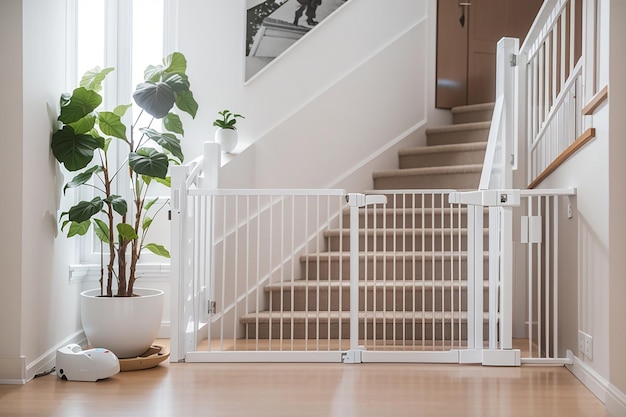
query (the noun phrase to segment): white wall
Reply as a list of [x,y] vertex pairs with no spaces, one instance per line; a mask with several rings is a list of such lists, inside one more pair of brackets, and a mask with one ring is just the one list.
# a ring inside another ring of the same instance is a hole
[[68,267],[74,247],[63,236],[55,242],[62,178],[57,176],[56,164],[49,150],[49,145],[52,123],[56,116],[59,96],[65,87],[65,28],[66,0],[11,0],[2,4],[0,31],[3,40],[0,54],[8,72],[2,79],[2,89],[10,98],[2,102],[2,123],[10,140],[3,141],[1,169],[5,180],[0,189],[3,205],[2,228],[10,243],[4,245],[1,256],[3,289],[0,293],[0,334],[0,380],[7,382],[19,382],[27,380],[50,364],[56,346],[80,331],[77,301],[78,288],[68,283]]
[[21,277],[21,258],[22,236],[21,230],[22,188],[22,148],[20,139],[23,133],[22,118],[22,62],[22,0],[10,0],[2,3],[0,10],[0,62],[12,64],[5,65],[4,76],[0,78],[0,88],[4,93],[4,98],[0,103],[0,121],[4,131],[5,138],[2,142],[3,149],[0,155],[0,176],[4,179],[0,184],[0,199],[3,203],[2,216],[0,216],[0,227],[3,231],[5,238],[0,256],[0,277],[2,284],[0,295],[0,380],[23,379],[22,371],[23,365],[20,355],[20,339]]
[[598,75],[598,90],[609,85],[609,99],[597,109],[593,115],[588,117],[589,126],[596,128],[596,137],[541,184],[541,188],[564,187],[577,187],[578,241],[562,242],[569,248],[575,244],[578,254],[578,317],[572,317],[576,322],[577,328],[591,335],[593,339],[593,359],[578,354],[579,363],[583,363],[583,379],[606,404],[612,415],[624,415],[626,411],[626,361],[623,356],[626,343],[626,327],[623,322],[626,315],[626,273],[626,222],[625,218],[626,194],[625,184],[626,168],[624,161],[626,150],[625,134],[626,130],[626,79],[624,75],[626,56],[623,46],[626,41],[626,30],[622,20],[626,13],[626,3],[621,0],[601,0],[599,4],[600,20]]
[[68,264],[72,261],[76,242],[68,240],[58,230],[58,214],[62,203],[67,210],[71,202],[66,200],[61,203],[62,187],[65,182],[49,147],[53,124],[58,113],[58,101],[61,92],[66,91],[66,41],[65,32],[66,14],[66,0],[24,0],[24,47],[23,72],[24,76],[23,97],[24,114],[23,129],[23,145],[24,152],[23,173],[22,270],[23,303],[22,308],[22,354],[26,356],[30,376],[43,364],[37,361],[41,355],[50,355],[61,342],[81,330],[78,308],[78,293],[80,289],[76,284],[70,284],[68,278]]
[[609,409],[615,415],[626,415],[626,326],[625,322],[626,314],[626,256],[626,180],[626,116],[626,79],[625,75],[626,61],[626,28],[622,19],[626,14],[626,1],[612,0],[610,4],[610,36],[611,40],[608,53],[610,57],[609,68],[609,115],[610,119],[609,134],[609,244],[609,273],[610,279],[608,291],[609,309],[609,321],[608,325],[609,341],[608,349],[610,366],[609,381],[621,394],[621,406],[615,403],[615,397],[606,402]]
[[[243,81],[245,17],[245,1],[220,0],[209,2],[198,0],[179,0],[179,49],[187,56],[192,87],[201,107],[197,122],[187,129],[187,156],[199,155],[201,141],[212,140],[214,129],[211,125],[218,110],[227,107],[247,116],[238,123],[243,154],[228,157],[222,173],[221,187],[288,187],[311,188],[346,185],[345,178],[371,162],[371,155],[381,156],[386,167],[397,166],[397,143],[405,138],[413,143],[423,141],[423,132],[406,136],[426,123],[430,105],[434,100],[427,75],[434,70],[434,50],[428,48],[434,41],[430,33],[429,8],[434,13],[434,1],[395,0],[392,5],[376,0],[349,1],[245,85]],[[371,187],[371,166],[361,174],[362,180],[349,184],[362,189]],[[432,52],[433,59],[423,59]]]

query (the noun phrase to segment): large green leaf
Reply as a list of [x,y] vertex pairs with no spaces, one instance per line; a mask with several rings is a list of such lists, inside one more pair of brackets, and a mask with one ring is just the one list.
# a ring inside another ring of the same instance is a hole
[[168,177],[161,179],[163,178],[155,178],[155,181],[169,188],[171,188],[171,177],[168,176]]
[[84,134],[90,132],[93,128],[95,124],[96,118],[95,114],[91,113],[84,117],[73,123],[69,124],[74,130],[75,134]]
[[162,75],[164,71],[164,67],[161,65],[149,65],[144,71],[144,80],[147,82],[156,82],[160,80]]
[[121,223],[117,225],[117,229],[120,236],[128,240],[138,239],[138,236],[134,229],[131,225],[125,223]]
[[195,118],[198,109],[198,105],[193,96],[193,93],[190,91],[181,91],[176,93],[176,105],[180,110],[185,112],[192,116],[192,118]]
[[167,173],[169,164],[167,155],[152,148],[141,148],[134,152],[129,153],[129,165],[134,171],[140,175],[144,175],[152,177],[165,178]]
[[184,135],[183,125],[181,119],[177,114],[173,113],[168,113],[163,120],[163,125],[168,131],[182,135]]
[[170,152],[177,158],[182,162],[184,160],[184,156],[181,149],[180,140],[174,134],[168,133],[161,133],[157,131],[152,129],[143,128],[139,130],[145,134],[151,139]]
[[106,75],[114,70],[114,68],[106,68],[101,70],[99,67],[95,67],[84,74],[79,84],[81,87],[85,87],[86,89],[91,90],[98,92],[102,90],[102,82],[106,77]]
[[126,200],[120,196],[118,195],[112,195],[103,200],[106,202],[110,202],[112,206],[114,211],[123,216],[127,213],[128,209],[128,205]]
[[69,213],[69,220],[73,222],[84,222],[91,219],[93,216],[101,211],[103,206],[103,201],[100,197],[96,197],[90,201],[82,201],[70,208]]
[[90,226],[91,222],[89,221],[86,221],[82,222],[70,222],[70,225],[67,236],[68,238],[73,236],[78,235],[82,236],[86,234]]
[[176,73],[183,74],[186,72],[187,64],[186,57],[185,59],[184,55],[178,52],[175,52],[165,57],[163,61],[165,69],[165,72],[170,73]]
[[164,82],[171,87],[173,91],[177,92],[184,91],[189,91],[190,87],[190,84],[186,75],[182,74],[173,73],[165,74]]
[[107,224],[103,221],[99,219],[95,218],[93,219],[94,223],[94,230],[96,234],[96,236],[104,243],[108,245],[110,241],[109,236],[109,228]]
[[145,82],[138,85],[133,95],[133,98],[137,104],[148,113],[154,117],[160,119],[167,115],[173,107],[176,100],[174,92],[170,86],[163,82],[157,81],[159,82]]
[[104,140],[99,137],[95,137],[84,134],[76,134],[71,126],[66,125],[60,130],[56,132],[52,135],[51,146],[52,151],[56,159],[66,167],[70,171],[76,171],[86,167],[92,161],[95,149],[104,147]]
[[71,97],[61,109],[59,120],[64,123],[67,124],[73,123],[84,117],[94,111],[102,102],[102,97],[96,92],[92,90],[88,90],[82,86],[74,90]]
[[152,243],[150,243],[144,246],[144,247],[154,253],[154,254],[168,258],[170,258],[170,254],[169,252],[164,246]]
[[153,199],[144,204],[143,208],[146,212],[147,211],[159,200],[159,197],[157,197]]
[[114,108],[113,113],[114,113],[121,118],[123,117],[128,109],[132,107],[132,104],[127,104],[123,105],[119,105]]
[[88,182],[92,177],[94,173],[104,172],[102,166],[96,165],[81,173],[77,175],[69,182],[65,186],[63,190],[64,194],[68,188],[74,188],[84,184]]
[[113,112],[100,112],[98,115],[98,123],[103,133],[114,137],[122,139],[127,140],[126,133],[126,126],[122,122],[119,115],[118,115]]

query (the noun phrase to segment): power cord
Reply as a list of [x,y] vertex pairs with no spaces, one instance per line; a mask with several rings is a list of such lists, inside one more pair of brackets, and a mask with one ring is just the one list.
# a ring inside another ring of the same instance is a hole
[[54,372],[55,372],[55,367],[52,367],[50,370],[42,372],[43,373],[36,374],[35,373],[34,378],[42,377],[50,374]]

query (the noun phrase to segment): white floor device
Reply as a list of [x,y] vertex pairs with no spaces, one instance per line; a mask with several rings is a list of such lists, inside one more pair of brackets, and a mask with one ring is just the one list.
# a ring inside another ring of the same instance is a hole
[[77,344],[69,344],[57,350],[56,359],[56,370],[57,376],[64,380],[79,381],[95,381],[107,378],[119,373],[120,369],[119,361],[116,355],[109,350],[102,348],[97,348],[84,350]]

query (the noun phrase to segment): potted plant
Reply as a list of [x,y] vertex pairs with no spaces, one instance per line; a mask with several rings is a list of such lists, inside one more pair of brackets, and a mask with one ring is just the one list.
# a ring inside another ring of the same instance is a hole
[[[107,250],[101,253],[100,288],[94,298],[102,310],[90,313],[83,310],[86,298],[81,298],[81,318],[86,335],[92,345],[110,349],[120,358],[133,357],[145,352],[154,340],[161,318],[161,312],[145,314],[135,328],[125,329],[129,318],[117,317],[112,304],[129,303],[139,299],[150,300],[149,291],[136,288],[137,268],[143,249],[165,257],[170,257],[165,246],[146,240],[155,215],[169,203],[147,197],[150,186],[157,183],[169,186],[168,171],[170,164],[181,164],[184,158],[181,148],[180,138],[184,133],[180,117],[170,111],[175,107],[195,118],[198,106],[192,94],[186,73],[187,61],[182,53],[174,53],[164,58],[162,65],[148,66],[144,73],[145,81],[137,86],[132,98],[142,111],[131,123],[125,122],[131,104],[120,104],[111,111],[101,109],[102,98],[102,83],[114,68],[96,69],[87,72],[72,93],[61,96],[57,130],[52,134],[51,149],[57,161],[69,171],[77,173],[64,187],[64,192],[71,188],[90,187],[95,196],[77,203],[59,217],[68,237],[85,235],[91,228]],[[143,346],[126,347],[125,341],[139,332],[144,336]],[[129,182],[131,189],[125,192],[116,191],[115,183],[123,174]],[[135,307],[122,307],[135,316],[141,315]],[[108,333],[114,340],[105,340],[94,332]],[[162,120],[161,132],[153,127],[155,120]],[[124,156],[118,165],[115,160],[114,154]],[[109,330],[101,330],[96,327],[109,324]],[[97,320],[99,324],[86,323],[91,318]],[[149,325],[147,321],[156,319],[156,325]]]
[[221,116],[213,122],[213,126],[219,127],[218,128],[215,134],[215,141],[221,145],[222,151],[226,152],[230,152],[237,146],[238,138],[236,124],[238,118],[246,118],[240,114],[236,114],[227,109],[217,113]]

